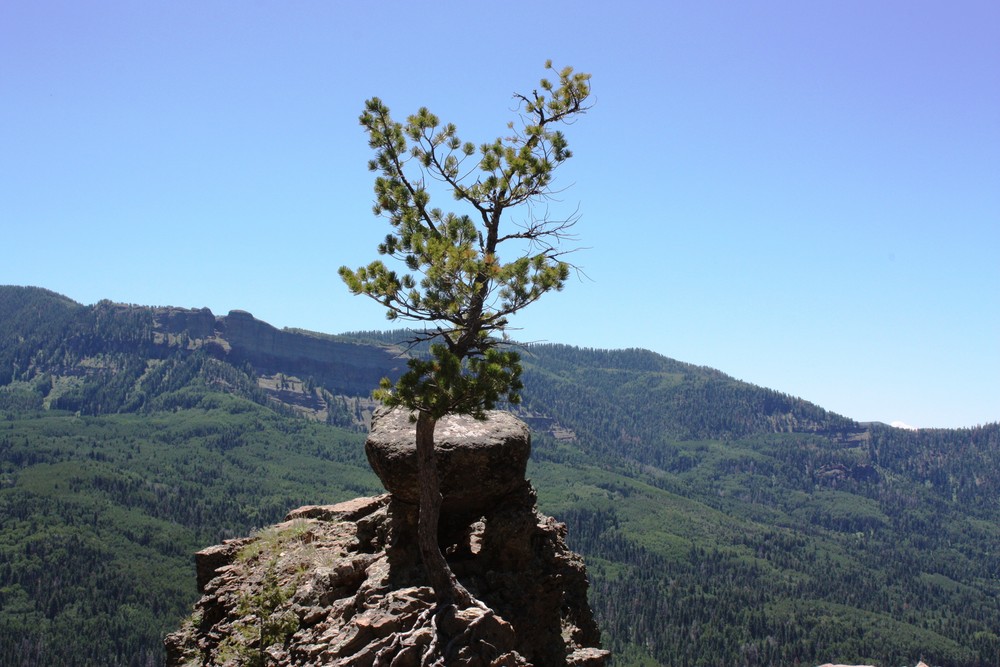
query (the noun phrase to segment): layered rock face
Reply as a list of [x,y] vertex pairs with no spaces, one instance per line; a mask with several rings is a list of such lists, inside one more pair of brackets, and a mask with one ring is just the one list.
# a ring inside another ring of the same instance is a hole
[[366,449],[376,471],[392,493],[330,506],[308,506],[291,512],[285,522],[252,537],[232,541],[197,553],[198,584],[203,596],[183,628],[166,639],[168,666],[261,664],[408,667],[431,665],[550,667],[601,667],[609,654],[599,648],[599,633],[587,602],[587,580],[583,560],[565,546],[565,526],[537,511],[535,493],[523,475],[530,445],[527,428],[508,414],[495,414],[486,422],[451,416],[440,422],[438,454],[446,509],[442,514],[441,546],[456,576],[487,608],[439,608],[424,575],[416,540],[418,510],[410,493],[416,473],[405,465],[407,433],[412,451],[413,431],[405,413],[379,412]]
[[248,361],[261,372],[268,373],[280,372],[296,374],[304,378],[313,376],[333,390],[353,395],[366,395],[390,369],[389,376],[396,376],[405,363],[388,351],[380,348],[339,342],[299,332],[280,330],[253,317],[249,312],[235,310],[218,319],[219,334],[232,347],[227,356],[234,361]]
[[[207,307],[197,310],[169,307],[153,309],[154,330],[160,334],[184,334],[203,343],[203,348],[218,357],[236,364],[249,363],[261,374],[270,375],[277,373],[297,375],[303,379],[312,377],[332,391],[352,395],[365,395],[386,375],[396,378],[405,366],[405,361],[388,349],[375,346],[339,342],[324,336],[297,331],[280,330],[244,311],[234,310],[223,316],[216,317]],[[133,306],[113,306],[125,311]]]

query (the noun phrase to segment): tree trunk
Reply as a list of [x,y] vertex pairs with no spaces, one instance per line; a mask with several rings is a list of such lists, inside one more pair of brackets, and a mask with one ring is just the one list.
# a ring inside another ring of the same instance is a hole
[[418,481],[420,488],[418,530],[418,545],[429,582],[439,604],[454,604],[461,608],[476,606],[476,600],[457,580],[441,552],[438,540],[438,527],[442,499],[434,446],[434,432],[437,420],[420,410],[416,425],[416,448]]

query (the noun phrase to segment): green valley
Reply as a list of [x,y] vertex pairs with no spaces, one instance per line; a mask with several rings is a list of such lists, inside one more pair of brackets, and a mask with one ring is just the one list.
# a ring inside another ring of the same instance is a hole
[[[533,429],[532,478],[542,511],[568,524],[570,546],[585,556],[592,580],[591,601],[616,665],[783,665],[824,663],[996,665],[1000,645],[1000,423],[967,429],[906,431],[879,424],[860,424],[805,401],[642,350],[589,350],[557,345],[530,345],[522,350],[525,389],[519,414]],[[367,332],[334,336],[273,328],[238,310],[220,318],[206,311],[101,303],[88,307],[38,288],[0,287],[0,665],[159,665],[164,661],[160,641],[187,614],[196,596],[192,552],[278,521],[290,509],[382,492],[363,455],[364,421],[372,406],[367,394],[381,376],[399,373],[404,332]]]

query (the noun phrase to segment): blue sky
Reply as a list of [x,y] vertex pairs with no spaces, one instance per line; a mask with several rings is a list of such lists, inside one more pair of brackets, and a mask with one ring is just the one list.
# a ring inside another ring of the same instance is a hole
[[389,328],[378,305],[347,293],[335,269],[369,262],[389,225],[371,215],[370,151],[357,119],[366,98],[379,95],[401,119],[424,104],[476,144],[503,134],[513,106],[510,94],[535,87],[547,58],[593,74],[594,109],[566,132],[575,156],[556,173],[563,213],[579,209],[580,263],[587,275],[517,316],[515,338],[606,348],[642,347],[809,400],[854,419],[949,427],[1000,421],[1000,2],[977,1],[548,2],[544,3],[178,2],[5,0],[0,9],[0,284],[41,285],[87,304],[104,298],[138,304],[247,310],[271,324],[329,332]]

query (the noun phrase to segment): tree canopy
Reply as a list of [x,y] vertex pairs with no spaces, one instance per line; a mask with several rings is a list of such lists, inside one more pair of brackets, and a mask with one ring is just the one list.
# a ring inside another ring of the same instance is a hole
[[[400,318],[424,324],[426,338],[434,338],[431,360],[412,360],[409,372],[393,387],[384,385],[379,395],[382,400],[433,414],[436,418],[452,412],[479,414],[502,397],[515,402],[520,388],[518,355],[510,349],[498,349],[510,316],[551,290],[561,290],[572,268],[562,257],[567,251],[558,244],[567,238],[575,217],[555,219],[537,211],[551,196],[554,169],[573,155],[559,126],[586,112],[590,76],[567,67],[557,72],[557,80],[543,78],[531,94],[515,94],[519,119],[508,124],[508,134],[477,146],[460,138],[455,124],[445,123],[424,107],[401,123],[394,120],[385,104],[378,97],[369,99],[360,118],[376,156],[367,165],[376,174],[374,213],[389,220],[392,230],[378,247],[379,254],[397,260],[406,270],[398,273],[379,259],[355,271],[343,266],[339,273],[353,293],[367,295],[386,307],[389,320]],[[465,212],[446,211],[431,205],[431,189],[440,185],[465,207]],[[510,219],[513,209],[522,213],[522,220]]]

